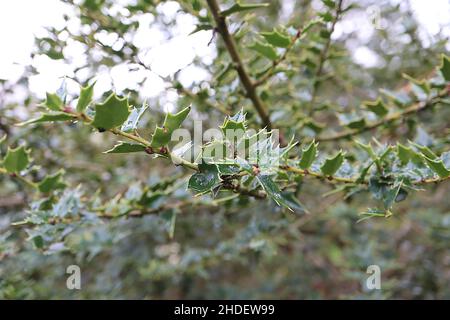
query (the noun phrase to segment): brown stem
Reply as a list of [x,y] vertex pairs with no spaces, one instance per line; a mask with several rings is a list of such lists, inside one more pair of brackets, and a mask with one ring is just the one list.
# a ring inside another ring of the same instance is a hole
[[401,111],[389,115],[384,118],[374,122],[368,124],[361,128],[352,130],[347,130],[337,134],[328,136],[318,137],[314,140],[322,142],[335,141],[341,139],[348,138],[355,135],[365,132],[378,127],[417,113],[426,109],[430,108],[438,103],[442,97],[448,96],[448,89],[444,89],[443,91],[439,93],[436,97],[427,101],[423,101],[415,104]]
[[314,81],[313,90],[311,96],[311,100],[309,106],[309,114],[312,115],[314,111],[314,104],[317,97],[318,90],[321,82],[319,80],[322,74],[324,64],[327,58],[329,49],[331,44],[331,36],[334,31],[336,24],[339,19],[340,15],[342,11],[342,4],[343,0],[339,0],[336,7],[336,12],[331,25],[329,32],[329,36],[321,53],[319,59],[319,63],[314,77]]
[[258,95],[256,89],[256,87],[253,83],[246,69],[238,52],[235,42],[228,29],[225,17],[221,15],[221,10],[216,0],[207,0],[208,5],[216,23],[216,29],[220,34],[225,44],[227,50],[234,64],[234,66],[245,89],[247,97],[252,101],[253,105],[260,117],[264,126],[269,130],[273,127],[272,126],[268,112],[266,107]]

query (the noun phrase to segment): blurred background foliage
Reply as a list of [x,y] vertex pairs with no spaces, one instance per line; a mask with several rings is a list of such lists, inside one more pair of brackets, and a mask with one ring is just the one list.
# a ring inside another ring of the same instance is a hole
[[[175,225],[163,214],[107,221],[97,220],[74,230],[64,240],[64,248],[54,244],[45,250],[33,247],[24,228],[9,226],[20,219],[38,199],[18,182],[0,175],[0,298],[12,299],[55,298],[212,298],[259,299],[376,298],[450,298],[450,187],[448,183],[427,187],[427,192],[416,193],[398,206],[390,219],[371,219],[358,223],[359,213],[372,205],[365,194],[343,198],[339,193],[321,196],[332,189],[326,184],[312,180],[300,181],[299,198],[311,210],[310,214],[294,215],[270,202],[243,197],[214,206],[187,206],[177,212]],[[79,84],[85,85],[105,73],[95,97],[100,100],[113,91],[130,97],[131,104],[140,106],[147,100],[150,107],[140,124],[140,133],[147,136],[167,111],[178,110],[187,105],[193,105],[193,118],[202,119],[204,128],[220,126],[225,112],[235,112],[243,106],[253,127],[260,127],[259,119],[242,89],[223,44],[209,29],[211,19],[204,1],[156,1],[64,0],[71,13],[64,17],[66,25],[48,29],[37,37],[33,60],[44,59],[60,60],[71,69],[61,82],[71,97],[77,97]],[[330,41],[329,23],[316,25],[294,45],[284,61],[277,66],[276,73],[259,87],[261,97],[270,110],[272,122],[289,137],[295,135],[300,141],[326,131],[339,123],[338,113],[359,113],[362,101],[377,98],[379,89],[404,90],[408,82],[401,76],[427,77],[448,49],[448,37],[445,33],[427,34],[419,25],[408,1],[344,1],[346,11],[336,26]],[[66,180],[71,188],[65,191],[76,199],[85,197],[115,206],[114,198],[118,193],[133,197],[133,192],[166,180],[172,189],[157,201],[167,202],[190,197],[183,170],[142,155],[113,155],[101,153],[113,146],[114,138],[77,125],[49,124],[25,127],[13,126],[37,113],[40,100],[28,88],[29,78],[41,72],[31,63],[18,81],[2,80],[0,84],[0,134],[7,134],[8,145],[28,144],[38,168],[32,172],[35,180],[64,167]],[[244,61],[256,79],[272,64],[249,48],[254,41],[262,39],[260,32],[270,32],[275,26],[295,36],[297,30],[328,9],[321,1],[303,0],[269,1],[269,7],[234,15],[229,19],[230,29],[237,40]],[[381,142],[416,140],[418,134],[443,145],[448,142],[449,108],[423,112],[396,125],[378,128],[376,136]],[[191,34],[204,44],[180,70],[170,70],[171,58],[188,54],[173,47],[166,56],[155,53],[154,49],[180,35],[188,34],[197,29],[202,31]],[[382,272],[382,290],[365,291],[366,269],[371,264],[380,265]],[[82,271],[82,291],[66,289],[66,266],[78,264]],[[315,88],[320,55],[329,40],[330,44],[319,85]],[[372,5],[380,10],[380,28],[374,28],[366,14]],[[342,140],[321,146],[334,150],[349,144]],[[313,93],[315,116],[307,117],[303,111],[309,107]],[[362,47],[370,53],[361,61],[353,54]],[[220,1],[224,8],[230,7],[234,1]],[[158,94],[150,94],[155,85],[160,87]],[[368,140],[374,133],[369,132],[363,136]],[[111,74],[119,68],[119,78]],[[169,71],[157,67],[164,63]],[[202,74],[199,81],[192,73]]]

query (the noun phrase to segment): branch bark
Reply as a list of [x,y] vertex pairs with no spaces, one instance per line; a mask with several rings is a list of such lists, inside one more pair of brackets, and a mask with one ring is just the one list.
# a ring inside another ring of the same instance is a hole
[[225,17],[221,15],[221,11],[217,1],[215,0],[207,0],[208,5],[216,23],[216,30],[221,36],[228,52],[234,64],[239,77],[245,89],[247,97],[252,101],[254,107],[259,115],[263,124],[268,130],[272,130],[272,126],[267,109],[257,93],[256,87],[252,81],[243,63],[234,40],[228,29]]

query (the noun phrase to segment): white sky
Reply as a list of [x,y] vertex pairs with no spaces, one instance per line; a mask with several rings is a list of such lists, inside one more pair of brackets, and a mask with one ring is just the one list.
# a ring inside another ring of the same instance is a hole
[[[63,23],[62,13],[66,12],[70,15],[70,9],[58,0],[0,0],[0,39],[2,46],[0,53],[0,79],[15,79],[21,74],[22,66],[31,63],[29,55],[34,43],[34,34],[38,34],[42,26],[57,26]],[[150,64],[155,72],[161,75],[166,76],[190,64],[196,55],[211,60],[214,55],[212,47],[207,45],[211,37],[211,32],[201,32],[191,36],[187,36],[193,28],[194,21],[187,14],[178,19],[179,24],[176,37],[167,42],[157,30],[148,30],[137,35],[134,40],[136,45],[149,46],[148,40],[153,38],[152,49],[142,57],[145,62]],[[410,0],[419,21],[430,35],[435,35],[443,25],[448,26],[446,31],[450,35],[448,27],[450,20],[450,0]],[[54,91],[59,87],[62,77],[70,72],[71,68],[62,61],[55,61],[45,57],[33,61],[40,74],[30,80],[30,88],[38,97],[43,97],[46,91]],[[126,67],[122,65],[106,71],[98,76],[96,87],[100,90],[108,90],[111,84],[109,76],[113,77],[114,87],[119,90],[125,87],[129,78],[123,77]],[[147,96],[157,96],[164,88],[164,82],[156,75],[147,74],[148,80],[145,84]],[[370,50],[363,46],[356,49],[353,55],[356,61],[369,66],[373,65],[376,58],[372,56]],[[194,67],[188,67],[181,76],[181,80],[188,83],[194,80],[200,80],[207,77],[205,72]],[[168,1],[164,6],[165,13],[171,13],[175,14],[177,6],[174,2]],[[68,54],[76,60],[80,55],[80,48],[73,47]],[[368,32],[372,32],[370,24],[366,28]],[[136,79],[146,76],[136,74]],[[335,36],[342,32],[337,28]],[[152,19],[146,16],[142,19]],[[363,29],[361,25],[357,27]]]

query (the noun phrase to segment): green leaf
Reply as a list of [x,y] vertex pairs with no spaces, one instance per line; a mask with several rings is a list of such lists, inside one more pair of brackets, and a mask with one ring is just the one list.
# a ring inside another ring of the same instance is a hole
[[446,81],[450,81],[450,61],[449,57],[444,54],[442,54],[442,62],[440,68],[442,75]]
[[397,155],[402,165],[405,165],[410,161],[417,165],[422,165],[423,163],[422,156],[410,147],[407,147],[399,143],[397,145]]
[[410,98],[406,93],[400,92],[393,92],[389,90],[385,89],[380,89],[380,92],[386,96],[388,98],[394,102],[397,106],[402,107],[403,107],[411,103],[411,99]]
[[412,77],[404,73],[401,75],[406,79],[410,81],[412,86],[416,88],[426,95],[430,93],[430,86],[427,80],[419,80]]
[[412,151],[410,147],[407,147],[400,143],[397,143],[397,155],[402,165],[406,165],[409,161],[411,158],[411,151]]
[[251,49],[257,52],[263,56],[273,61],[277,59],[278,57],[278,55],[274,47],[269,44],[261,43],[263,42],[256,41],[253,45],[249,47]]
[[170,133],[179,128],[184,120],[185,120],[190,111],[191,107],[187,107],[175,114],[169,113],[166,114],[166,117],[164,123],[164,127],[167,128]]
[[28,151],[26,151],[24,146],[21,146],[15,149],[8,148],[7,154],[6,155],[3,161],[3,165],[7,172],[12,173],[17,173],[25,169],[28,165],[30,160],[29,158]]
[[409,141],[409,143],[415,147],[425,156],[431,159],[435,159],[438,158],[436,154],[431,150],[428,147],[420,145],[416,143]]
[[106,99],[104,103],[98,104],[95,105],[95,115],[93,120],[92,125],[100,130],[108,130],[119,126],[123,124],[127,119],[130,112],[127,97],[119,98],[113,93]]
[[225,17],[235,13],[240,12],[252,10],[269,6],[269,3],[253,4],[241,4],[240,1],[235,1],[237,2],[228,9],[224,10],[221,12],[221,16]]
[[377,159],[377,156],[374,151],[372,147],[370,142],[367,144],[365,144],[357,140],[355,140],[355,143],[367,153],[370,157],[370,158],[374,160]]
[[191,1],[193,9],[198,12],[199,10],[200,12],[201,7],[200,0],[193,0]]
[[167,113],[164,122],[163,127],[156,127],[155,131],[153,134],[151,142],[151,146],[155,148],[166,146],[170,141],[173,131],[179,128],[189,113],[190,111],[190,107],[186,107],[186,108],[175,114]]
[[311,28],[317,24],[319,24],[323,22],[323,19],[321,18],[317,18],[308,22],[308,24],[306,24],[302,31],[303,34],[306,34]]
[[269,175],[256,175],[256,178],[265,191],[269,197],[275,201],[279,206],[285,207],[291,211],[295,210],[301,212],[306,212],[306,211],[299,201],[292,195],[285,193],[280,190],[278,186],[272,179]]
[[323,21],[327,22],[331,22],[333,19],[333,15],[329,12],[322,12],[324,13],[319,13],[319,15],[323,20]]
[[145,102],[142,107],[138,108],[133,108],[128,118],[121,128],[121,131],[128,132],[132,131],[136,129],[139,121],[144,112],[147,110],[148,106]]
[[289,47],[291,41],[290,37],[284,34],[283,34],[276,30],[275,30],[271,32],[261,32],[261,34],[269,44],[276,47],[285,48]]
[[210,24],[208,23],[200,23],[202,24],[197,24],[196,27],[189,35],[191,35],[201,31],[211,30],[215,28]]
[[92,84],[86,87],[82,87],[80,93],[76,108],[76,111],[80,113],[84,112],[87,107],[91,102],[93,97],[93,91],[95,83],[94,81]]
[[43,104],[45,106],[49,109],[54,111],[58,111],[62,110],[63,106],[63,102],[62,101],[57,94],[48,93],[47,91],[46,95],[46,99]]
[[304,205],[298,200],[294,193],[290,192],[284,192],[284,191],[280,193],[283,199],[284,199],[284,203],[288,208],[297,213],[307,213],[308,211]]
[[161,214],[161,218],[166,222],[166,226],[169,237],[171,239],[173,238],[175,229],[177,212],[174,210],[170,210],[166,211]]
[[450,176],[450,170],[446,168],[442,160],[443,159],[431,159],[426,156],[424,156],[424,158],[429,168],[434,172],[441,178],[446,178]]
[[397,199],[402,186],[402,182],[399,182],[394,184],[391,188],[386,189],[386,190],[383,195],[383,203],[386,210],[388,210],[392,208],[392,206]]
[[39,236],[36,236],[29,240],[33,240],[33,242],[36,248],[38,249],[42,249],[44,246],[44,240],[42,236],[41,235],[37,235]]
[[308,147],[306,149],[302,150],[302,156],[299,164],[300,168],[304,169],[308,169],[311,166],[315,159],[317,154],[317,149],[318,143],[315,143],[315,141],[312,141]]
[[244,135],[247,128],[246,116],[245,115],[243,111],[244,110],[241,110],[233,116],[227,116],[224,121],[224,122],[220,128],[222,131],[225,137],[229,136],[231,134],[235,136],[236,138],[240,139]]
[[151,145],[151,146],[155,148],[159,148],[167,145],[170,141],[171,136],[166,128],[157,127],[156,128],[152,136]]
[[351,129],[360,129],[364,127],[365,127],[366,123],[364,118],[360,118],[348,122],[347,124],[346,122],[346,126]]
[[61,181],[61,178],[64,173],[64,170],[59,170],[59,171],[52,175],[47,175],[42,181],[37,184],[38,190],[43,193],[47,193],[53,190],[60,189],[64,188],[66,185],[65,183]]
[[114,145],[111,149],[104,152],[105,153],[129,153],[140,152],[145,151],[145,147],[142,145],[138,144],[134,144],[123,142],[119,142],[118,144]]
[[211,190],[220,184],[220,180],[219,173],[217,166],[212,164],[205,164],[203,163],[198,166],[200,172],[196,173],[190,177],[188,184],[188,188],[193,190],[198,193],[203,193]]
[[328,8],[333,9],[335,8],[335,2],[332,0],[322,0],[322,1]]
[[332,176],[341,166],[343,163],[344,157],[341,149],[335,156],[331,158],[327,158],[323,164],[320,169],[324,175]]
[[217,164],[217,165],[220,175],[234,175],[240,172],[239,166],[233,164]]
[[377,115],[377,116],[382,117],[386,116],[388,114],[388,110],[387,108],[381,99],[380,98],[375,101],[369,101],[363,102],[363,106],[364,104],[369,110]]
[[45,122],[60,121],[67,121],[75,119],[75,116],[67,113],[61,112],[57,112],[59,113],[47,113],[41,114],[40,118],[33,119],[17,124],[19,126],[29,125],[29,124]]

